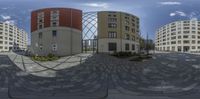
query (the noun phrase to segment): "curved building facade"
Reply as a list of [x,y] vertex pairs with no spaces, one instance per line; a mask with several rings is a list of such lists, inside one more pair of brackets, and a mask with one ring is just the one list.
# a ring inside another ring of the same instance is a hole
[[101,11],[97,12],[90,12],[84,13],[83,24],[83,39],[97,39],[97,43],[96,44],[98,52],[106,53],[121,52],[119,51],[128,52],[138,52],[139,48],[139,24],[139,19],[138,17],[128,13],[115,11]]
[[156,49],[162,51],[168,51],[185,52],[200,52],[200,21],[194,20],[185,20],[183,21],[178,21],[170,23],[160,28],[156,31],[156,38],[155,42],[156,46]]
[[0,52],[7,51],[14,51],[25,50],[23,51],[27,50],[28,36],[27,32],[26,32],[22,29],[20,29],[17,27],[13,25],[6,23],[0,22]]
[[51,53],[55,55],[62,56],[70,55],[75,54],[81,53],[81,49],[82,25],[82,11],[80,10],[68,8],[44,8],[46,9],[41,9],[33,11],[31,14],[31,41],[32,53],[36,55],[41,55],[41,56],[50,54]]
[[128,13],[115,11],[100,11],[102,12],[98,12],[98,51],[101,52],[111,53],[114,52],[121,52],[119,51],[126,52],[138,52],[139,48],[139,18],[136,16]]

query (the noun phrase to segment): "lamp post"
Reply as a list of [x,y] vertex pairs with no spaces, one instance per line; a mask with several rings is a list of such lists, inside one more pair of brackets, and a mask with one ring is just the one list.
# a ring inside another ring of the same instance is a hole
[[146,43],[146,48],[147,56],[149,54],[148,41],[148,34],[147,32]]

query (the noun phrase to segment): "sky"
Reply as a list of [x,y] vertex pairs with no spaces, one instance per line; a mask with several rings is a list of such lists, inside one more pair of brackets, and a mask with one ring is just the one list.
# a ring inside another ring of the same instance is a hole
[[140,28],[142,36],[146,38],[147,33],[148,34],[150,39],[154,39],[155,37],[155,31],[160,27],[171,22],[180,20],[199,19],[200,17],[200,0],[0,0],[0,20],[1,22],[5,22],[16,25],[20,28],[25,30],[29,35],[29,44],[30,42],[30,17],[31,11],[38,9],[50,7],[60,7],[73,8],[80,9],[84,12],[97,11],[121,11],[129,13],[138,16],[140,19]]

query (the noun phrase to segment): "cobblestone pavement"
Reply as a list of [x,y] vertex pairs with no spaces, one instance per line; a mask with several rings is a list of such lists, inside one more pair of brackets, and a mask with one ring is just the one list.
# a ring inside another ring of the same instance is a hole
[[[13,57],[16,55],[5,54],[0,55],[0,95],[1,99],[46,99],[114,99],[182,99],[199,99],[200,95],[200,56],[196,55],[176,53],[158,53],[154,55],[153,54],[153,58],[147,61],[141,62],[135,62],[129,61],[125,59],[120,59],[110,56],[102,54],[98,54],[92,55],[88,54],[86,55],[82,54],[84,58],[83,61],[72,65],[64,61],[70,57],[64,57],[61,62],[61,59],[53,63],[38,63],[36,69],[36,64],[25,57],[20,55]],[[71,61],[73,63],[74,60],[78,60],[79,55],[74,57]],[[45,74],[41,74],[38,70],[42,70]],[[43,76],[49,74],[51,76]],[[27,65],[31,63],[30,67]],[[19,56],[22,59],[18,59]],[[36,75],[38,71],[39,75]],[[53,71],[54,73],[48,72]],[[34,63],[35,65],[31,64]],[[33,67],[30,69],[28,68]]]

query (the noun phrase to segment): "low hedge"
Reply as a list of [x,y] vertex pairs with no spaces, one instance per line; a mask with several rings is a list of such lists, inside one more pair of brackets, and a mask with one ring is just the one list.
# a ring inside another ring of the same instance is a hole
[[123,58],[135,56],[138,56],[140,54],[129,52],[115,52],[112,54],[111,55],[116,57]]
[[57,60],[61,57],[56,56],[52,54],[48,54],[47,56],[34,56],[30,57],[33,59],[31,60],[39,61],[43,61],[41,62],[48,61],[52,61]]

